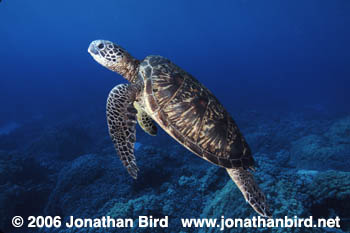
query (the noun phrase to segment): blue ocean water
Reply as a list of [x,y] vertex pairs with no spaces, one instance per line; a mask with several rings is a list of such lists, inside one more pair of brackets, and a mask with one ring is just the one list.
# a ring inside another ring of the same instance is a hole
[[[141,175],[136,182],[130,178],[118,159],[108,135],[105,116],[106,97],[112,88],[126,80],[96,63],[87,52],[90,41],[103,38],[117,43],[140,60],[151,54],[166,57],[194,76],[214,93],[232,115],[251,147],[258,165],[255,175],[260,185],[267,195],[274,216],[313,216],[326,218],[338,216],[342,219],[340,229],[320,228],[309,229],[301,228],[290,232],[350,232],[350,103],[350,2],[345,0],[279,1],[275,0],[191,1],[134,1],[80,1],[34,1],[2,0],[0,6],[0,228],[3,232],[69,232],[69,229],[37,229],[13,228],[10,221],[13,216],[61,216],[63,220],[69,216],[88,217],[107,216],[136,218],[141,215],[170,216],[169,229],[151,229],[160,232],[217,232],[216,228],[190,229],[181,228],[179,219],[184,217],[209,218],[221,217],[244,218],[256,215],[223,170],[194,156],[161,130],[156,138],[147,135],[138,127],[136,156]],[[76,232],[114,232],[113,229],[76,229]],[[251,232],[269,230],[239,228],[231,232]],[[132,228],[122,230],[149,232],[149,228]],[[286,232],[282,227],[275,231]]]

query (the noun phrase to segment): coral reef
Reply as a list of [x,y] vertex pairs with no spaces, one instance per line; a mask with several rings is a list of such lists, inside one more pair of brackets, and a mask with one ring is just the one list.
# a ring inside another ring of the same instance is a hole
[[[16,232],[9,226],[12,215],[44,215],[61,216],[65,221],[69,216],[95,218],[106,216],[137,219],[141,215],[160,217],[169,216],[169,228],[154,228],[151,232],[219,232],[218,228],[183,229],[181,225],[181,218],[246,218],[256,216],[256,212],[245,202],[241,193],[230,179],[225,170],[211,164],[192,154],[160,130],[156,140],[138,130],[135,152],[140,171],[138,180],[133,180],[122,165],[108,136],[98,125],[81,125],[68,122],[44,128],[40,133],[31,133],[32,137],[18,137],[31,127],[25,125],[2,137],[6,139],[0,152],[0,229],[6,232]],[[254,124],[245,122],[242,130],[255,153],[256,165],[255,178],[266,195],[275,218],[287,216],[326,218],[338,216],[343,219],[340,229],[315,228],[311,229],[301,228],[290,229],[282,228],[274,229],[274,232],[349,232],[350,186],[349,159],[350,153],[350,117],[334,119],[328,122],[304,118],[300,115],[293,114],[283,117],[274,117],[258,116]],[[39,232],[91,232],[149,232],[150,228],[139,228],[135,227],[115,230],[93,229],[42,228]],[[224,232],[270,232],[270,229],[234,228]],[[94,131],[99,138],[95,140]],[[38,232],[37,229],[26,232]]]
[[[282,218],[285,216],[292,218],[295,216],[302,218],[312,216],[316,219],[321,218],[334,218],[338,216],[345,221],[340,222],[341,229],[336,230],[336,232],[346,232],[350,231],[349,217],[350,185],[350,173],[333,171],[321,172],[309,170],[300,170],[295,173],[287,172],[281,173],[277,180],[274,181],[272,185],[267,181],[262,180],[260,186],[265,192],[272,208],[274,218]],[[244,207],[243,199],[238,190],[232,182],[228,182],[224,188],[213,194],[213,199],[207,204],[202,213],[201,217],[206,218],[210,217],[220,219],[221,215],[226,218],[234,218],[251,217],[256,214],[249,209]],[[320,232],[332,231],[331,229],[321,228],[306,229],[304,228],[280,228],[273,232]],[[250,232],[252,229],[239,228],[237,229],[232,229],[232,232]],[[271,232],[266,228],[258,228],[253,231],[266,232]],[[211,228],[202,232],[215,232],[219,229]]]
[[345,171],[350,171],[350,162],[349,158],[350,154],[350,117],[346,117],[335,122],[321,134],[311,134],[303,137],[293,142],[291,146],[291,159],[290,163],[291,165],[301,169],[309,169],[322,170],[333,169]]
[[0,157],[0,229],[7,229],[11,227],[11,218],[20,213],[24,219],[28,216],[42,213],[44,207],[53,184],[51,180],[48,177],[49,171],[45,168],[39,165],[36,161],[27,159],[17,160],[11,160],[11,156],[2,153]]

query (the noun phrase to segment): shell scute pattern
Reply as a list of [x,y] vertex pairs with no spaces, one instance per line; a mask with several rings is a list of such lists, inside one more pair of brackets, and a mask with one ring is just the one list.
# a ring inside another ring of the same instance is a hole
[[[157,123],[167,132],[186,147],[197,155],[213,163],[226,168],[241,167],[247,168],[253,166],[254,162],[249,147],[229,114],[211,92],[201,84],[192,76],[166,59],[159,56],[149,56],[141,63],[140,72],[144,75],[143,79],[145,84],[144,98],[148,102],[149,112]],[[146,70],[151,70],[151,72],[146,72]]]
[[[175,127],[180,133],[193,142],[196,143],[196,139],[198,132],[200,129],[204,113],[206,110],[206,93],[194,84],[192,79],[187,76],[184,81],[183,85],[178,87],[177,92],[169,102],[162,110],[166,116],[171,125]],[[197,104],[201,102],[204,104]]]

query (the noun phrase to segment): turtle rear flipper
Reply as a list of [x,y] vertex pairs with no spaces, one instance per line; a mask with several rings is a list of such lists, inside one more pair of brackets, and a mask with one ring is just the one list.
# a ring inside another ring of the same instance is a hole
[[265,217],[271,217],[272,215],[269,209],[265,196],[258,186],[255,181],[252,173],[251,173],[247,170],[243,168],[235,168],[233,169],[226,169],[229,175],[238,187],[242,193],[245,199],[252,207],[256,212]]
[[115,146],[115,148],[123,164],[126,168],[129,174],[135,179],[137,178],[137,173],[139,169],[136,164],[136,160],[134,154],[134,145],[136,138],[136,131],[135,127],[136,123],[136,114],[137,112],[133,105],[135,97],[135,91],[130,84],[120,84],[113,88],[109,94],[107,101],[107,121],[110,135]]
[[147,133],[152,136],[156,136],[157,132],[157,127],[154,121],[141,107],[138,102],[134,102],[134,107],[136,108],[137,112],[137,120],[141,128]]

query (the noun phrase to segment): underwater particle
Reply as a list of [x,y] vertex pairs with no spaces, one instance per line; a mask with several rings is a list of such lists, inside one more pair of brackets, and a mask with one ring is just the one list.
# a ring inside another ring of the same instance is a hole
[[195,154],[208,161],[226,169],[230,177],[236,184],[246,200],[256,212],[263,216],[271,216],[265,196],[256,183],[252,173],[248,170],[254,168],[254,161],[249,147],[231,116],[211,92],[188,73],[165,58],[160,56],[148,56],[142,62],[136,59],[118,45],[106,40],[97,40],[90,43],[88,51],[93,58],[101,65],[121,75],[131,83],[118,85],[111,90],[107,102],[107,121],[110,135],[122,162],[131,176],[136,180],[139,169],[136,164],[136,159],[134,155],[134,145],[136,138],[136,122],[138,122],[142,129],[150,135],[156,135],[157,131],[156,123],[181,144]]

